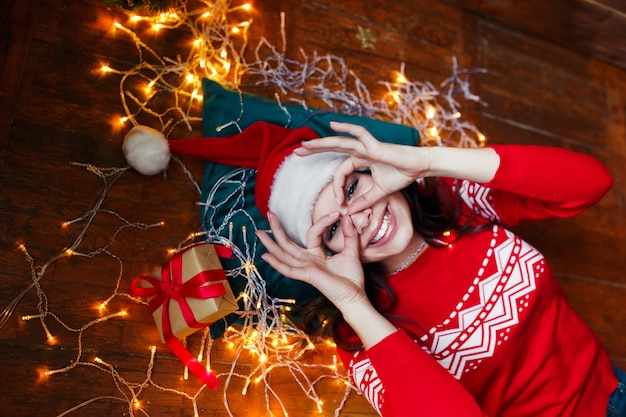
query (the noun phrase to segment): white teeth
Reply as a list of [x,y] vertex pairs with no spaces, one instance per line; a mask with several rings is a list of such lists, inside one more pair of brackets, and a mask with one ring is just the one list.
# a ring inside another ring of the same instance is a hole
[[390,216],[389,212],[386,212],[383,218],[382,224],[374,238],[370,243],[370,244],[374,244],[381,240],[383,238],[387,231],[389,226]]

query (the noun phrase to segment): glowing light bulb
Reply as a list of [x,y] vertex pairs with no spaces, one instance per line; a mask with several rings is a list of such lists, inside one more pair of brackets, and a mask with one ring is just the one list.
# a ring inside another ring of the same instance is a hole
[[248,387],[251,381],[249,377],[245,379],[246,380],[242,389],[242,395],[246,395]]
[[440,135],[439,134],[438,130],[436,126],[433,126],[427,129],[427,131],[428,135],[434,138],[436,138]]
[[[248,275],[253,271],[254,271],[256,267],[255,267],[254,263],[250,260],[245,261],[245,262],[243,266],[246,273]],[[260,308],[259,306],[256,308]]]
[[436,108],[433,106],[429,105],[426,111],[426,118],[430,120],[430,119],[434,119],[434,118],[436,114]]
[[407,80],[406,76],[402,73],[401,72],[397,74],[396,79],[397,82],[403,84],[407,82]]
[[242,9],[247,10],[245,11],[250,11],[252,8],[251,4],[247,3],[243,5],[242,4]]
[[322,407],[324,403],[320,398],[317,402],[317,404],[318,412],[321,413],[323,412]]
[[101,71],[104,73],[108,73],[112,71],[112,68],[107,65],[102,65],[101,67]]
[[127,120],[128,122],[128,117],[120,117],[119,119],[119,123],[122,124],[124,124]]
[[478,133],[478,139],[481,144],[484,144],[486,142],[486,138],[482,133]]

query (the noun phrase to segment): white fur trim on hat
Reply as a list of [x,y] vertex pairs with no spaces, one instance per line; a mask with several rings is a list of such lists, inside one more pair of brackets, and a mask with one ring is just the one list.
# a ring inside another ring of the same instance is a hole
[[269,204],[269,209],[277,215],[286,233],[293,241],[301,246],[306,248],[307,234],[312,224],[311,218],[314,205],[320,192],[333,178],[336,168],[347,158],[347,154],[332,152],[325,152],[302,157],[295,154],[289,155],[283,162],[275,174],[271,189]]

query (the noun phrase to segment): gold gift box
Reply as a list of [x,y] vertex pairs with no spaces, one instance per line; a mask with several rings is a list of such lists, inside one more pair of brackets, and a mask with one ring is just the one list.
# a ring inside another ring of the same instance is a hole
[[[215,280],[202,284],[199,288],[217,284],[224,286],[225,294],[221,296],[208,298],[200,298],[186,297],[185,300],[193,314],[195,321],[206,326],[237,310],[238,306],[219,259],[216,249],[212,244],[205,243],[192,246],[175,256],[182,256],[182,273],[180,280],[183,285],[198,274],[208,271],[214,275],[213,279],[220,274],[223,279]],[[170,298],[168,316],[173,335],[179,340],[201,329],[197,327],[190,327],[185,319],[180,304],[175,298]],[[160,304],[152,313],[161,338],[165,342],[163,327],[163,312],[164,304]],[[173,258],[166,265],[151,272],[149,276],[162,282],[162,273],[165,266],[169,265],[170,278],[178,272],[172,266]],[[138,285],[146,289],[146,281],[144,280]],[[149,303],[157,295],[147,298]]]

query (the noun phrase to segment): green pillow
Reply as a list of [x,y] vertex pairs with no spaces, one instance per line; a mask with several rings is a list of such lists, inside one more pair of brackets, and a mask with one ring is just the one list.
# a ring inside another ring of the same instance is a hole
[[[255,170],[238,168],[210,162],[206,166],[202,189],[202,220],[204,229],[212,238],[217,235],[231,239],[233,243],[242,253],[244,259],[252,259],[256,269],[264,281],[266,294],[275,299],[295,299],[297,307],[303,305],[319,296],[317,290],[307,284],[283,277],[262,260],[260,256],[265,250],[254,236],[255,229],[268,229],[269,225],[258,210],[254,201]],[[339,134],[328,127],[331,120],[362,125],[379,140],[408,145],[419,144],[419,132],[412,127],[351,115],[343,115],[312,108],[307,109],[299,105],[280,105],[274,100],[247,93],[230,90],[211,80],[203,79],[203,134],[207,137],[229,136],[238,133],[256,121],[264,121],[291,128],[308,126],[322,137]],[[211,336],[215,339],[222,335],[226,328],[237,321],[238,316],[234,313],[210,326]],[[246,289],[247,281],[244,277],[239,276],[229,279],[235,295]],[[241,258],[228,260],[221,259],[225,270],[241,268]],[[298,320],[296,312],[291,319]]]

